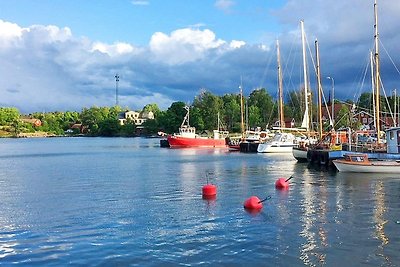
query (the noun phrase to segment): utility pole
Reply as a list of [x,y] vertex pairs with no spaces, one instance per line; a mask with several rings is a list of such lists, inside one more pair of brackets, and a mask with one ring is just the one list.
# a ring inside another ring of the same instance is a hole
[[119,104],[118,99],[118,89],[119,77],[120,79],[118,72],[115,76],[116,86],[116,106],[120,105]]

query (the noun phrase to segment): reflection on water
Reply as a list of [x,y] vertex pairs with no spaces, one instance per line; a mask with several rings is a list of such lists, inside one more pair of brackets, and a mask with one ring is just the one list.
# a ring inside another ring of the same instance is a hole
[[375,233],[375,237],[379,239],[381,243],[378,247],[376,252],[378,256],[383,257],[387,263],[390,263],[390,258],[385,253],[384,249],[387,244],[389,244],[389,239],[385,232],[385,226],[388,221],[385,218],[386,209],[385,206],[385,191],[384,184],[379,180],[376,184],[375,200],[374,213],[374,220],[376,224],[375,227],[376,232]]
[[[167,266],[189,265],[234,266],[348,266],[350,261],[353,266],[396,266],[400,261],[398,250],[400,242],[399,232],[400,208],[400,178],[379,175],[335,173],[312,169],[305,164],[299,164],[289,155],[230,153],[222,149],[160,149],[157,139],[124,138],[61,138],[57,139],[0,140],[0,264],[42,265]],[[243,209],[243,201],[253,195],[261,199],[271,196],[264,204],[262,211],[250,215]],[[202,187],[207,183],[207,175],[210,182],[217,185],[217,196],[213,199],[202,199]],[[277,178],[292,176],[288,190],[276,190],[274,185]]]
[[[315,186],[315,182],[313,181],[316,177],[309,175],[304,179],[304,185],[301,193],[303,198],[302,206],[303,210],[303,214],[300,219],[301,219],[303,228],[299,235],[305,238],[305,242],[302,245],[300,251],[300,258],[306,266],[311,266],[324,265],[325,263],[326,254],[322,252],[324,247],[328,246],[327,242],[326,231],[324,228],[327,222],[326,217],[326,213],[327,193],[324,185]],[[319,207],[317,206],[319,202]]]

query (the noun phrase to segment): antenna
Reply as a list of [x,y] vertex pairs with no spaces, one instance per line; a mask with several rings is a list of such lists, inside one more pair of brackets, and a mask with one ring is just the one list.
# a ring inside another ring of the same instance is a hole
[[118,73],[115,75],[116,87],[116,105],[117,107],[119,103],[118,100],[118,87],[119,79],[120,77]]

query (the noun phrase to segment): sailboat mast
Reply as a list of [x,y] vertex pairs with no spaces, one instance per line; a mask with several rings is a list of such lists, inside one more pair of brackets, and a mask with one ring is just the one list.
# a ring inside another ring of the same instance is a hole
[[245,130],[244,123],[244,112],[243,95],[242,82],[241,80],[241,85],[239,86],[240,90],[240,99],[241,115],[241,126],[242,138],[246,137],[245,136],[245,132],[244,128]]
[[310,130],[309,116],[309,112],[308,95],[308,78],[307,73],[306,54],[305,38],[304,25],[304,21],[302,20],[300,21],[301,25],[301,32],[302,44],[303,62],[304,82],[305,111],[305,115],[303,121],[302,126],[304,125],[306,127],[308,134]]
[[373,109],[374,125],[374,129],[376,129],[376,119],[375,121],[376,116],[376,112],[375,107],[376,107],[375,102],[375,85],[374,78],[375,80],[374,73],[374,64],[373,53],[371,50],[370,55],[371,75],[372,95]]
[[318,41],[316,40],[315,39],[316,58],[316,69],[317,73],[318,93],[318,111],[319,131],[319,136],[322,140],[322,132],[323,128],[322,119],[322,87],[321,80],[320,63],[319,50]]
[[283,128],[285,127],[284,118],[283,98],[283,87],[281,66],[280,57],[280,52],[279,41],[278,39],[276,43],[277,45],[277,56],[278,74],[278,80],[279,98],[279,115],[280,127]]
[[378,22],[377,1],[375,0],[374,3],[374,14],[375,22],[374,26],[375,32],[374,31],[375,47],[375,52],[374,56],[375,60],[375,114],[377,138],[377,143],[379,144],[381,143],[380,136],[380,83],[380,72],[379,51],[379,47],[378,42],[379,44],[378,35]]

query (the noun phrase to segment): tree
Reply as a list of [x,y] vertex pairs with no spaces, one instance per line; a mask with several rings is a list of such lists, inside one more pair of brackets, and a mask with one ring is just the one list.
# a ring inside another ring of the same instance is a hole
[[18,109],[13,107],[0,107],[0,126],[9,126],[14,123],[15,123],[15,120],[19,120],[20,117],[20,113]]
[[[213,130],[219,127],[218,122],[218,115],[220,119],[225,117],[223,106],[223,102],[221,98],[205,90],[195,97],[193,104],[193,107],[198,109],[204,123],[204,130]],[[199,128],[199,125],[192,125],[198,128]]]
[[113,118],[106,118],[98,123],[99,128],[98,129],[98,135],[107,137],[111,137],[118,136],[120,132],[120,128],[121,126],[119,123],[119,121]]
[[337,126],[334,128],[338,128],[338,129],[343,127],[346,128],[350,126],[350,119],[351,117],[349,107],[348,109],[347,105],[342,105],[342,106],[338,113],[335,121],[336,125]]
[[[253,121],[249,121],[250,125],[253,126],[260,126],[269,124],[270,120],[277,117],[277,114],[273,114],[274,108],[274,103],[270,94],[266,91],[266,88],[256,89],[250,95],[248,100],[249,112],[249,120],[250,120],[251,109],[253,114]],[[255,110],[252,106],[257,107]],[[259,116],[259,118],[254,117],[255,116]]]
[[160,130],[162,130],[168,133],[172,133],[177,131],[181,124],[186,114],[186,110],[183,108],[187,105],[183,102],[179,101],[180,102],[173,102],[169,108],[164,112],[160,112],[160,113],[157,119]]
[[241,132],[241,114],[240,99],[240,95],[229,94],[225,94],[222,98],[224,104],[223,104],[225,112],[225,121],[227,125],[227,129],[230,131],[239,132]]
[[152,104],[148,104],[144,106],[143,111],[152,112],[156,118],[160,113],[161,112],[157,104],[153,103]]

